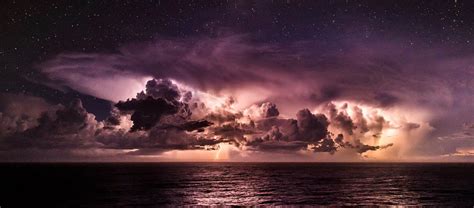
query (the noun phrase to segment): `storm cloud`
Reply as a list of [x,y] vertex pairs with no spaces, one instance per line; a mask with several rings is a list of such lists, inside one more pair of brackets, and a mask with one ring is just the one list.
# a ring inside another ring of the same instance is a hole
[[[75,104],[76,115],[67,107],[49,116],[32,117],[2,113],[2,127],[10,132],[21,132],[14,137],[46,136],[46,132],[52,132],[49,136],[71,132],[86,132],[82,129],[93,129],[79,143],[97,148],[153,152],[152,149],[167,150],[206,149],[213,150],[223,143],[232,145],[240,151],[283,152],[295,152],[308,151],[335,154],[348,151],[367,156],[367,153],[384,151],[396,158],[418,152],[419,144],[427,143],[427,136],[438,136],[432,133],[438,119],[454,120],[455,114],[436,114],[432,112],[446,112],[458,105],[462,108],[466,108],[467,99],[454,104],[457,93],[465,93],[468,89],[459,87],[459,82],[473,76],[465,70],[459,70],[456,79],[443,79],[446,69],[468,67],[471,63],[468,56],[437,60],[440,51],[418,47],[408,49],[401,47],[397,40],[360,44],[356,42],[340,42],[342,51],[332,47],[323,52],[318,49],[322,43],[312,40],[273,44],[253,41],[251,36],[243,34],[226,34],[211,38],[197,37],[167,39],[124,45],[115,53],[62,53],[38,65],[38,70],[52,81],[57,81],[80,92],[109,100],[115,105],[108,119],[98,122]],[[431,63],[431,68],[424,67],[425,63]],[[455,54],[454,49],[444,49]],[[99,86],[93,83],[105,83]],[[109,78],[116,78],[113,83]]]
[[42,150],[51,158],[55,154],[67,154],[69,159],[77,155],[90,157],[101,156],[133,157],[137,160],[189,157],[192,161],[196,155],[205,155],[206,161],[220,155],[229,155],[228,160],[250,161],[284,155],[309,161],[327,160],[350,161],[368,160],[381,161],[409,161],[470,158],[474,133],[468,128],[473,123],[474,55],[472,35],[473,21],[470,2],[462,1],[400,3],[396,1],[390,2],[318,1],[225,1],[197,4],[180,1],[133,3],[126,7],[98,4],[85,10],[83,6],[67,3],[57,4],[53,14],[44,4],[12,4],[5,14],[5,47],[1,49],[0,56],[4,58],[0,86],[0,150],[1,158],[25,157],[40,158]]
[[[40,99],[31,97],[24,97],[42,103],[46,106],[38,112],[31,115],[15,116],[9,115],[20,120],[15,123],[30,121],[31,125],[3,134],[0,145],[4,150],[23,149],[22,151],[37,149],[45,149],[52,151],[69,149],[73,151],[106,150],[116,151],[117,155],[139,155],[147,153],[159,154],[164,151],[177,150],[214,150],[219,149],[219,144],[227,143],[234,146],[242,151],[277,152],[295,153],[303,151],[335,153],[341,148],[354,149],[356,153],[360,154],[385,148],[392,145],[375,146],[364,144],[358,139],[353,143],[345,140],[341,133],[336,137],[327,129],[332,124],[326,115],[321,113],[315,114],[308,109],[302,109],[295,114],[295,118],[284,118],[279,116],[279,111],[276,105],[269,102],[253,105],[243,110],[236,110],[232,107],[235,101],[226,100],[218,111],[206,108],[207,114],[202,115],[205,119],[191,120],[192,111],[186,106],[193,105],[188,101],[199,102],[199,100],[183,99],[181,90],[169,80],[150,80],[145,92],[138,93],[136,98],[118,102],[113,109],[109,118],[103,121],[97,121],[94,116],[85,110],[80,100],[75,100],[67,106],[59,106],[50,105]],[[229,117],[225,121],[213,115],[223,111]],[[186,108],[185,117],[180,108]],[[2,115],[2,123],[8,120]],[[335,123],[335,127],[340,128],[339,124]],[[6,99],[11,95],[5,95]]]
[[[34,124],[30,125],[26,128],[13,131],[7,131],[1,134],[1,140],[0,145],[3,150],[10,150],[14,149],[18,150],[32,148],[49,149],[68,148],[83,148],[95,146],[96,142],[94,138],[96,129],[98,124],[94,115],[90,114],[84,109],[80,100],[74,100],[67,106],[58,105],[56,106],[45,105],[46,108],[39,114],[23,114],[22,119],[28,118],[34,120]],[[26,105],[21,103],[27,100],[37,99],[35,101],[47,103],[38,98],[29,98],[22,101],[16,102],[16,105]],[[28,103],[34,106],[36,103]],[[3,122],[6,118],[2,117]],[[26,122],[24,121],[16,121],[19,122]]]
[[[452,89],[460,83],[440,78],[450,68],[469,67],[469,57],[454,57],[450,59],[438,59],[440,51],[455,53],[454,49],[433,50],[422,48],[405,48],[396,40],[384,40],[361,44],[356,42],[344,41],[338,43],[339,48],[327,48],[317,41],[312,40],[277,44],[255,43],[250,35],[236,34],[229,34],[211,38],[160,39],[155,41],[126,45],[120,48],[118,53],[105,54],[63,53],[39,65],[40,70],[54,80],[61,80],[75,89],[107,99],[118,101],[111,93],[103,96],[105,88],[86,88],[89,81],[99,81],[100,77],[111,77],[118,76],[131,82],[140,81],[146,77],[169,78],[203,91],[219,94],[223,93],[234,94],[239,101],[243,102],[245,96],[253,96],[250,91],[260,92],[257,100],[273,99],[281,103],[283,98],[297,99],[300,104],[328,102],[334,100],[355,100],[383,107],[388,107],[398,104],[420,104],[432,108],[446,107],[452,104],[453,96]],[[455,79],[466,79],[473,76],[465,71]],[[114,86],[122,92],[123,86]],[[430,63],[431,67],[427,68],[424,63]],[[324,54],[318,49],[325,48]],[[430,102],[426,101],[425,97],[430,97]],[[452,63],[460,58],[458,64]],[[120,97],[123,93],[118,93],[116,97]]]

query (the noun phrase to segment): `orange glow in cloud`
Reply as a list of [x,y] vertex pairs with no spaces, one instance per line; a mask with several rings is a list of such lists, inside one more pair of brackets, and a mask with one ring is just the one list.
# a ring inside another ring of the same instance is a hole
[[[336,106],[340,107],[347,103],[346,111],[353,119],[355,113],[353,110],[355,106],[361,109],[364,117],[369,121],[369,125],[374,116],[382,116],[386,123],[382,129],[379,136],[377,138],[374,131],[369,131],[362,134],[355,130],[353,135],[344,135],[345,138],[352,140],[359,139],[365,144],[379,146],[390,144],[394,145],[385,149],[374,151],[369,151],[362,154],[366,159],[375,160],[403,160],[410,159],[408,155],[413,152],[410,151],[422,140],[425,139],[426,135],[434,129],[428,123],[430,116],[429,112],[421,109],[406,107],[408,106],[395,106],[390,108],[384,109],[360,103],[347,101],[339,101],[333,102]],[[330,126],[329,131],[336,133],[342,133],[341,131]],[[419,125],[418,127],[409,129],[409,125]],[[321,112],[322,108],[318,108],[317,111]]]
[[[333,101],[338,111],[343,111],[353,119],[356,115],[355,108],[359,108],[362,112],[363,118],[367,120],[369,126],[374,125],[373,121],[380,116],[386,121],[380,132],[372,130],[362,133],[356,129],[353,135],[348,135],[333,125],[329,126],[328,130],[335,135],[343,132],[345,140],[354,144],[358,141],[371,146],[384,146],[389,144],[393,144],[393,146],[372,151],[365,152],[360,155],[353,150],[344,148],[339,148],[335,154],[330,156],[335,161],[341,161],[358,159],[371,160],[402,160],[409,159],[408,155],[414,146],[423,139],[433,129],[428,123],[430,116],[429,112],[406,106],[396,106],[388,108],[380,108],[366,104],[352,101]],[[206,112],[200,116],[198,112],[193,112],[193,116],[200,117],[210,112],[219,113],[223,112],[242,113],[242,117],[237,120],[241,123],[248,123],[252,120],[261,118],[259,105],[254,105],[262,99],[259,95],[270,95],[264,90],[251,90],[239,89],[237,94],[230,94],[222,96],[217,96],[211,93],[201,91],[190,87],[175,80],[171,80],[180,90],[191,92],[194,100],[204,103],[206,107]],[[245,157],[247,150],[245,146],[238,148],[232,144],[220,143],[218,150],[175,150],[165,152],[159,155],[149,156],[140,156],[146,158],[155,158],[160,160],[181,161],[231,161],[235,159],[231,151],[239,152],[240,157]],[[130,118],[121,117],[120,129],[130,129],[131,123]],[[318,153],[314,154],[311,150],[301,150],[300,154],[309,157],[316,155],[320,156],[327,153]],[[324,109],[324,105],[315,108],[313,114],[322,113],[327,114]],[[136,86],[135,90],[139,91],[143,90],[144,86]],[[417,125],[417,128],[407,129],[410,124]],[[282,109],[286,106],[278,106]],[[249,160],[256,159],[248,157]]]

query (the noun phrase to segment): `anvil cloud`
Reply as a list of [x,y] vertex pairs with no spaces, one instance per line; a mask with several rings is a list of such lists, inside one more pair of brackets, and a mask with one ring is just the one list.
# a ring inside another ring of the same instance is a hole
[[[51,80],[86,94],[109,100],[114,106],[109,118],[98,122],[94,116],[86,111],[79,100],[68,106],[53,106],[38,98],[30,97],[12,102],[19,97],[3,93],[2,112],[1,117],[1,143],[5,156],[15,149],[29,151],[32,156],[37,149],[58,149],[69,152],[71,156],[106,157],[119,155],[125,157],[156,155],[175,150],[191,150],[214,151],[224,145],[231,145],[232,156],[237,160],[251,160],[273,154],[297,155],[296,160],[303,158],[338,158],[342,160],[376,159],[385,160],[411,160],[469,156],[467,148],[471,148],[473,138],[468,135],[461,139],[469,142],[457,142],[456,131],[447,132],[447,125],[461,125],[460,121],[470,123],[473,115],[464,115],[474,99],[465,95],[473,92],[471,83],[474,77],[472,72],[473,56],[450,48],[430,48],[403,44],[403,40],[382,40],[368,43],[346,39],[338,43],[328,43],[311,40],[276,43],[257,42],[245,34],[226,34],[214,38],[198,37],[175,39],[158,39],[154,41],[124,45],[115,53],[62,53],[36,66],[38,70]],[[28,103],[34,103],[34,109],[27,112],[19,110],[4,110],[21,108]],[[432,148],[434,143],[448,143],[449,149]]]

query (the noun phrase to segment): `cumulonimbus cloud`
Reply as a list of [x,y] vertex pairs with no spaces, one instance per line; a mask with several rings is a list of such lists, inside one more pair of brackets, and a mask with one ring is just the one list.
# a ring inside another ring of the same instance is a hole
[[[227,35],[213,38],[196,37],[177,39],[159,39],[155,41],[125,45],[115,53],[62,53],[38,66],[39,70],[50,78],[83,93],[107,99],[117,104],[106,121],[97,121],[77,102],[69,106],[50,106],[37,98],[32,98],[49,117],[34,112],[19,113],[9,113],[2,109],[2,140],[3,145],[16,145],[10,139],[22,137],[29,141],[41,142],[49,140],[32,139],[33,131],[41,132],[45,129],[52,129],[50,137],[61,141],[61,137],[56,134],[68,135],[68,138],[86,137],[87,145],[83,142],[64,145],[124,150],[136,149],[140,152],[150,149],[214,149],[221,143],[230,143],[243,150],[254,151],[310,151],[336,153],[342,151],[351,151],[359,153],[382,149],[397,156],[417,148],[417,144],[433,130],[432,123],[443,120],[437,127],[442,128],[442,123],[456,120],[452,108],[466,109],[471,102],[463,95],[474,90],[467,83],[474,78],[469,66],[473,65],[471,55],[458,55],[454,48],[430,49],[414,46],[410,48],[403,47],[399,40],[385,41],[362,44],[356,41],[344,41],[330,47],[313,40],[275,44],[255,42],[247,35]],[[62,114],[74,113],[76,120],[64,120]],[[69,128],[74,128],[72,136],[67,134]],[[68,126],[61,132],[58,125]],[[54,147],[54,143],[38,145]]]
[[[164,79],[156,80],[148,81],[146,90],[138,93],[135,98],[118,102],[112,112],[110,118],[100,122],[95,120],[94,116],[86,111],[79,100],[74,101],[68,106],[49,106],[40,114],[36,114],[36,122],[29,127],[2,134],[2,139],[0,145],[4,150],[25,149],[102,149],[123,150],[122,154],[131,151],[135,154],[139,153],[150,152],[154,153],[172,150],[189,150],[194,149],[213,150],[219,148],[219,144],[226,143],[234,145],[243,151],[284,152],[308,151],[333,153],[342,148],[356,149],[357,153],[361,154],[367,151],[374,151],[392,145],[376,146],[364,144],[358,139],[354,142],[344,140],[342,133],[336,136],[327,130],[332,121],[324,114],[315,114],[306,108],[296,112],[296,119],[280,117],[278,109],[275,104],[268,102],[253,105],[246,109],[240,111],[233,108],[234,101],[230,100],[217,109],[206,108],[206,103],[198,98],[192,98],[192,93],[181,88],[169,80]],[[192,113],[195,108],[200,108],[202,119],[194,120]],[[128,121],[131,125],[122,125]]]
[[[196,89],[216,94],[223,93],[233,94],[242,97],[236,97],[240,102],[244,102],[245,95],[249,95],[250,89],[259,90],[261,98],[289,98],[298,99],[307,103],[345,99],[356,100],[384,107],[407,102],[427,105],[431,107],[451,105],[453,99],[451,89],[459,84],[456,80],[472,77],[470,73],[456,68],[469,66],[468,57],[439,59],[439,51],[448,51],[453,49],[431,50],[420,48],[402,48],[397,40],[362,44],[343,40],[337,47],[328,47],[317,41],[304,41],[281,44],[255,43],[248,35],[228,35],[214,38],[161,39],[151,42],[126,45],[120,48],[118,53],[63,53],[50,60],[38,65],[40,70],[54,80],[63,82],[77,90],[103,98],[116,101],[132,97],[137,90],[144,88],[143,81],[151,77],[172,79]],[[450,68],[455,69],[462,74],[452,79],[441,79],[442,75]],[[453,63],[459,58],[458,64]],[[125,91],[128,96],[124,97]]]

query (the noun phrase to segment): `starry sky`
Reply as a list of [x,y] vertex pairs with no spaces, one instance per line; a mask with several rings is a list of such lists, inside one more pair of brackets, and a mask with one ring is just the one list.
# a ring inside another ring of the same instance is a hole
[[17,1],[7,0],[0,9],[0,154],[5,161],[57,160],[62,161],[88,160],[109,161],[409,161],[474,161],[474,117],[473,113],[474,89],[473,2],[460,0],[444,1],[266,1],[49,1]]

